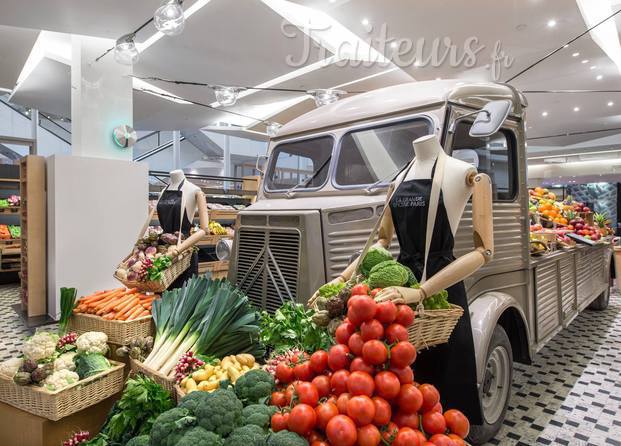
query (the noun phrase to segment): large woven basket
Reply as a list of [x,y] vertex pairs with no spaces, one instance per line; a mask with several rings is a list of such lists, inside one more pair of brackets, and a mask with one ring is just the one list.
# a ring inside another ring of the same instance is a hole
[[154,370],[146,366],[139,361],[130,358],[130,366],[133,373],[140,373],[150,378],[160,385],[174,396],[175,394],[175,378],[170,378],[157,371]]
[[[160,293],[168,289],[169,286],[190,266],[192,254],[192,250],[186,250],[186,251],[178,255],[172,262],[171,266],[162,272],[160,280],[154,281],[131,281],[120,278],[115,272],[114,277],[122,283],[128,288],[135,288],[141,291],[147,292]],[[123,259],[123,263],[131,257],[131,255]]]
[[103,372],[80,381],[68,387],[52,392],[44,388],[30,385],[22,386],[15,384],[9,376],[0,375],[0,401],[32,414],[54,421],[61,419],[96,404],[121,391],[124,385],[124,379],[123,372],[124,364],[110,360],[111,368]]
[[459,319],[463,314],[463,308],[454,304],[450,304],[450,309],[430,310],[424,310],[421,304],[416,310],[416,317],[413,323],[408,327],[409,341],[415,346],[417,350],[423,350],[439,344],[447,343]]
[[143,338],[149,336],[153,336],[154,332],[152,321],[152,316],[146,316],[130,321],[107,320],[95,315],[79,313],[71,315],[69,323],[69,331],[73,331],[79,334],[92,331],[103,332],[108,336],[108,342],[117,345],[127,345],[134,338]]

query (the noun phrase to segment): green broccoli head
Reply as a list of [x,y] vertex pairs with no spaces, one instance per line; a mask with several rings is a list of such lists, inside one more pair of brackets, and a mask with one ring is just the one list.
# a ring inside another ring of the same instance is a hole
[[235,391],[240,400],[246,404],[253,403],[257,403],[271,395],[275,385],[274,377],[265,370],[258,369],[249,371],[236,380]]
[[149,446],[150,444],[149,435],[142,435],[133,438],[129,440],[126,444],[126,446]]
[[255,425],[247,425],[235,429],[225,441],[224,446],[266,446],[267,435],[263,429]]
[[360,271],[363,275],[368,276],[372,268],[376,265],[384,261],[393,260],[392,254],[386,249],[380,246],[372,246],[368,251],[362,261],[360,265]]
[[270,421],[272,416],[275,412],[276,408],[272,406],[268,406],[264,404],[253,404],[244,408],[242,414],[242,425],[254,425],[266,429],[269,427]]
[[267,446],[307,446],[309,445],[308,441],[304,438],[293,432],[285,430],[283,430],[272,434],[268,437]]
[[408,281],[409,275],[408,271],[406,270],[404,266],[393,260],[389,260],[376,264],[371,270],[369,274],[368,280],[370,288],[383,288],[393,286],[402,286]]
[[207,404],[207,402],[211,394],[207,392],[199,391],[195,391],[188,394],[182,398],[178,406],[179,407],[188,409],[192,414],[195,414],[195,411],[198,406]]
[[186,431],[181,438],[176,444],[176,446],[222,446],[224,443],[223,439],[218,435],[199,426],[195,426]]
[[209,431],[216,433],[222,437],[226,437],[241,421],[243,406],[242,402],[239,400],[233,391],[224,389],[218,389],[211,393],[208,393],[209,397],[204,404],[198,404],[195,409],[195,413],[199,426]]
[[164,412],[157,417],[153,424],[150,434],[150,443],[154,446],[176,446],[178,442],[189,427],[195,425],[197,420],[188,409],[177,407]]

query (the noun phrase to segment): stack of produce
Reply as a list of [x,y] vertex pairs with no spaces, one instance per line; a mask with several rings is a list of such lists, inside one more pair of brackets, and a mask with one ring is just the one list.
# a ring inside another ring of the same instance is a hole
[[244,353],[246,354],[230,355],[225,357],[221,360],[208,360],[207,364],[203,360],[199,360],[202,364],[197,368],[192,367],[192,363],[198,360],[191,355],[189,358],[183,357],[178,365],[175,377],[181,388],[184,393],[190,393],[194,391],[207,391],[212,392],[221,387],[223,382],[228,382],[235,384],[240,377],[251,370],[260,368],[252,354]]
[[377,304],[371,296],[354,294],[349,300],[346,320],[336,330],[336,344],[327,351],[319,350],[313,353],[308,360],[302,355],[294,361],[280,363],[275,370],[279,389],[271,395],[271,403],[281,408],[271,419],[271,427],[274,432],[292,432],[304,437],[313,445],[352,446],[356,445],[375,446],[382,444],[397,446],[462,446],[469,431],[469,421],[460,411],[453,409],[443,412],[438,391],[433,385],[416,383],[410,367],[416,358],[416,349],[408,340],[407,327],[414,321],[414,311],[408,306],[385,302]]
[[141,293],[134,289],[118,288],[113,290],[103,291],[99,291],[91,295],[85,296],[79,300],[77,305],[73,312],[77,314],[81,313],[98,315],[104,319],[109,320],[130,321],[142,317],[150,315],[153,301],[158,295]]
[[217,235],[227,235],[227,230],[218,222],[213,220],[209,220],[208,226],[210,234]]
[[152,310],[156,333],[153,349],[144,362],[145,366],[172,378],[175,373],[174,369],[182,356],[188,352],[220,358],[233,354],[248,353],[260,357],[265,353],[259,341],[259,313],[254,310],[243,293],[225,280],[212,280],[204,276],[196,276],[187,281],[184,287],[163,293],[162,298],[154,301]]
[[12,195],[7,198],[8,205],[14,207],[20,206],[21,202],[21,197],[18,195]]

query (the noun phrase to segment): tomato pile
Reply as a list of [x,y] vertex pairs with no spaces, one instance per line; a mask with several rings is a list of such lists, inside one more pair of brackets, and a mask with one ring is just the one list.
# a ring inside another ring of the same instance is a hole
[[416,349],[408,340],[407,327],[414,321],[414,311],[408,306],[387,302],[377,303],[368,294],[368,288],[361,287],[353,291],[348,303],[347,317],[336,331],[336,344],[327,351],[319,350],[310,355],[303,354],[278,364],[275,372],[280,388],[272,394],[271,404],[282,408],[271,418],[272,431],[289,430],[305,437],[312,446],[376,446],[380,444],[395,446],[465,446],[464,439],[469,431],[469,421],[460,411],[452,409],[443,413],[438,390],[432,384],[417,384],[411,366],[416,358]]

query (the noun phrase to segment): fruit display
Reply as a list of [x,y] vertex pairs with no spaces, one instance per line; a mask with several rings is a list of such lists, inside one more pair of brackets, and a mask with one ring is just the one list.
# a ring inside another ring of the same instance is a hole
[[202,365],[189,373],[186,372],[193,369],[191,366],[184,368],[192,359],[191,355],[189,360],[182,358],[175,377],[184,393],[187,394],[196,391],[205,391],[212,392],[221,387],[223,382],[229,382],[234,385],[240,377],[251,370],[260,369],[259,365],[251,354],[240,354],[227,356],[219,360],[217,359],[204,363],[201,359]]
[[217,235],[227,235],[228,233],[226,229],[218,222],[213,220],[209,220],[208,227],[210,234]]

